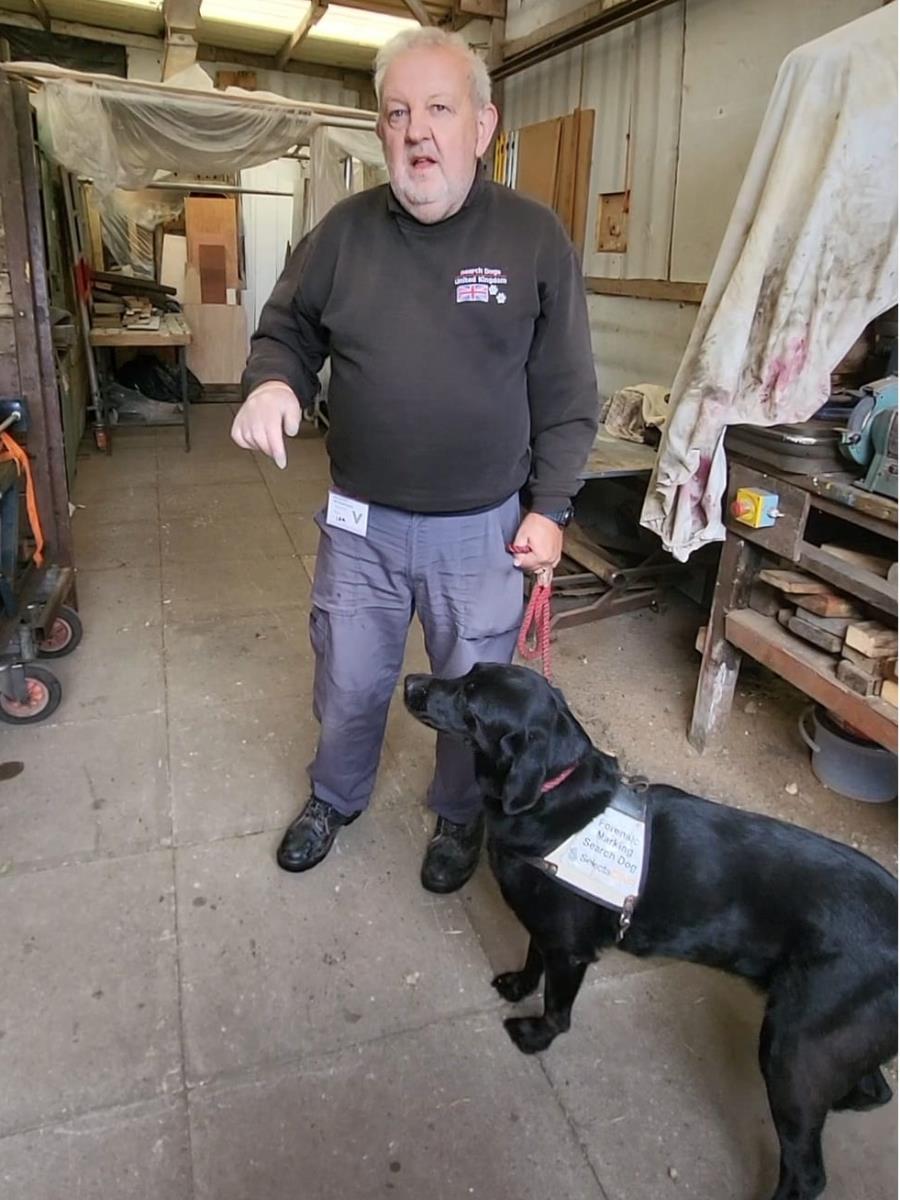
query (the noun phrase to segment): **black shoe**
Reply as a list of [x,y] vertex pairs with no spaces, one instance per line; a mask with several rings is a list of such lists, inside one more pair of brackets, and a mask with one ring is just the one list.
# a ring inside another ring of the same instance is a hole
[[340,828],[350,824],[359,814],[344,816],[326,802],[312,796],[304,808],[287,829],[277,851],[277,863],[283,869],[290,872],[301,872],[311,869],[324,859],[330,850]]
[[459,889],[471,878],[478,864],[484,831],[484,816],[481,814],[471,822],[464,824],[456,824],[443,817],[438,817],[434,833],[427,848],[421,871],[421,883],[426,890],[436,893],[450,893]]

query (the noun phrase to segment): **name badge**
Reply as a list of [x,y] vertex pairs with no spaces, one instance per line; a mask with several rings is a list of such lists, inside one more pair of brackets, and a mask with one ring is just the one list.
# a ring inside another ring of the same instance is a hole
[[558,882],[609,908],[625,909],[626,900],[639,896],[646,871],[646,820],[644,815],[636,816],[609,805],[600,815],[544,857],[545,867]]
[[366,537],[369,509],[369,504],[329,491],[326,519],[326,523],[330,526],[344,529],[351,533],[362,537]]

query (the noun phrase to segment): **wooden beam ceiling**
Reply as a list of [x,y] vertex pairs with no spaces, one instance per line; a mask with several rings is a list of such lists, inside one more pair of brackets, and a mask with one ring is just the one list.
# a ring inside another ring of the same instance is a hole
[[43,0],[30,0],[31,6],[37,18],[45,30],[49,32],[50,28],[51,18]]
[[162,12],[165,24],[165,47],[163,61],[162,77],[165,81],[196,63],[198,46],[195,35],[200,13],[200,0],[164,0]]
[[313,0],[305,16],[288,38],[277,54],[275,60],[276,68],[281,70],[310,31],[326,12],[328,5],[326,0]]
[[432,24],[431,18],[427,10],[421,0],[405,0],[406,6],[421,26],[428,26]]

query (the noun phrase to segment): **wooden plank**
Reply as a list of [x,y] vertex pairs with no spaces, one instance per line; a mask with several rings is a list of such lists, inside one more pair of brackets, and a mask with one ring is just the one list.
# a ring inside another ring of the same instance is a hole
[[898,706],[898,685],[896,679],[891,680],[884,680],[882,684],[881,699],[896,710]]
[[798,614],[788,620],[788,629],[802,639],[830,653],[839,653],[843,644],[843,636],[822,629],[818,626],[802,619]]
[[90,333],[90,345],[97,347],[122,348],[133,347],[172,347],[180,345],[190,345],[192,340],[192,331],[186,320],[178,314],[163,314],[160,329],[156,330],[102,329],[92,329]]
[[551,207],[554,203],[557,169],[559,158],[562,121],[558,118],[523,127],[518,132],[518,162],[516,190]]
[[836,670],[837,678],[854,692],[862,696],[872,696],[880,694],[882,680],[861,670],[854,664],[847,660],[841,660],[837,665]]
[[821,549],[827,553],[861,569],[869,571],[884,578],[888,577],[891,566],[894,565],[891,559],[868,553],[864,553],[846,546],[830,543],[823,543]]
[[895,752],[897,748],[897,718],[887,707],[856,695],[837,679],[834,660],[828,655],[809,646],[790,635],[770,619],[748,610],[729,613],[726,619],[726,634],[729,642],[775,672],[812,699],[855,727],[865,736]]
[[583,256],[585,241],[588,209],[590,200],[590,181],[592,162],[595,121],[595,109],[578,109],[578,128],[572,224],[572,240],[578,252],[579,262]]
[[721,740],[730,714],[741,658],[740,653],[726,636],[727,614],[734,609],[742,609],[748,599],[761,557],[760,551],[751,543],[729,532],[720,558],[701,666],[699,673],[688,739],[701,753]]
[[815,578],[796,571],[785,569],[765,568],[760,571],[758,576],[760,580],[773,586],[783,593],[793,596],[820,593],[829,594],[831,590],[828,585]]
[[821,616],[798,607],[796,611],[796,616],[811,625],[826,632],[839,635],[843,639],[847,629],[855,618],[846,616],[840,617]]
[[276,56],[276,69],[282,70],[311,29],[322,17],[327,9],[327,2],[323,3],[312,0],[305,15],[285,41]]
[[198,246],[198,261],[200,276],[201,302],[205,304],[225,304],[227,300],[226,273],[226,251],[223,245],[212,243],[205,243]]
[[571,239],[573,230],[575,181],[577,169],[578,131],[577,113],[561,118],[558,161],[554,189],[553,208]]
[[834,557],[820,548],[803,542],[796,561],[801,568],[815,574],[863,602],[893,616],[897,617],[897,590],[889,581],[880,579],[871,572],[857,567]]
[[628,279],[597,277],[585,277],[585,285],[588,292],[594,294],[666,301],[683,303],[700,304],[707,284],[647,279]]
[[613,436],[603,429],[599,429],[581,476],[583,480],[614,477],[625,475],[650,475],[655,465],[657,453],[654,448],[640,443],[630,442]]
[[564,538],[563,553],[588,571],[596,575],[603,581],[609,583],[616,572],[621,569],[620,565],[606,556],[599,546],[594,543],[576,522],[572,522],[565,531]]
[[239,305],[184,305],[184,314],[194,334],[193,341],[187,352],[187,365],[203,384],[222,385],[239,383],[249,351],[246,323],[246,311]]
[[868,621],[851,625],[846,632],[846,645],[870,658],[898,658],[898,641],[897,630],[889,628],[876,621]]
[[0,270],[0,319],[5,318],[10,320],[13,316],[12,295],[9,274],[7,270]]
[[236,208],[231,197],[193,196],[185,199],[185,221],[188,262],[199,269],[199,248],[201,244],[215,244],[224,247],[226,258],[226,286],[236,288],[240,286],[238,262]]
[[842,649],[842,656],[867,674],[881,678],[897,677],[897,658],[872,658],[845,644]]
[[474,17],[480,17],[495,20],[505,20],[507,7],[506,0],[456,0],[455,7],[458,12]]
[[[897,540],[898,505],[895,500],[866,491],[854,485],[854,476],[845,473],[823,474],[808,477],[805,483],[809,490],[824,501],[822,509],[836,515],[846,515],[840,510],[849,508],[861,518],[859,524],[874,531]],[[877,523],[871,526],[865,518],[873,519]]]
[[[29,102],[26,84],[1,76],[0,84],[0,166],[0,201],[5,225],[20,391],[28,406],[29,418],[27,449],[33,460],[35,492],[45,538],[47,558],[72,565],[71,536],[60,408],[49,331],[49,308],[46,282],[41,206],[37,188]],[[41,346],[40,325],[46,334],[46,347]]]
[[20,390],[15,338],[15,329],[12,319],[0,317],[0,393],[11,395],[17,394]]
[[776,589],[765,583],[757,580],[752,584],[748,602],[748,606],[755,611],[765,615],[775,617],[782,607],[783,602],[780,594]]
[[822,618],[857,618],[862,616],[862,611],[858,605],[848,598],[829,591],[816,594],[796,595],[796,602],[798,606]]

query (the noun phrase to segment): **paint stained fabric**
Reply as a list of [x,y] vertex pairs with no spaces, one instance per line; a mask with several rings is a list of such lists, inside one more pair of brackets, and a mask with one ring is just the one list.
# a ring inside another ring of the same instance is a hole
[[721,501],[726,487],[725,430],[732,424],[772,425],[808,420],[828,398],[831,373],[868,323],[897,302],[897,8],[891,4],[792,52],[783,63],[690,340],[672,388],[670,416],[642,512],[642,524],[659,534],[666,548],[681,562],[706,542],[725,538]]

